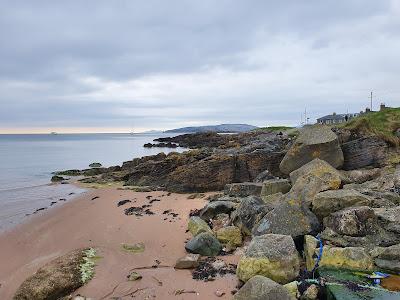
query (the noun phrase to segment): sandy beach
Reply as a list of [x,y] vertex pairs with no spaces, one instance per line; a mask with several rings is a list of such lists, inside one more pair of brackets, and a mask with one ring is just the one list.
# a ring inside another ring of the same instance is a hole
[[[205,199],[188,199],[188,194],[169,194],[165,192],[142,193],[111,188],[89,190],[75,199],[32,218],[26,222],[0,235],[0,299],[11,299],[19,285],[42,266],[53,259],[78,248],[87,247],[96,248],[101,258],[97,261],[94,278],[87,284],[76,291],[73,295],[81,295],[95,299],[127,299],[133,297],[137,299],[232,299],[231,292],[237,284],[237,278],[231,274],[208,282],[193,280],[190,270],[175,270],[173,266],[177,259],[185,254],[185,241],[190,237],[190,233],[186,233],[188,216],[191,209],[204,207]],[[155,214],[151,215],[144,214],[140,217],[124,214],[125,207],[151,205],[149,209]],[[146,248],[143,253],[129,253],[122,250],[121,243],[133,244],[143,242]],[[138,272],[144,277],[140,281],[127,281],[127,276],[133,268],[139,268]],[[228,262],[236,263],[236,258],[231,256],[220,257]],[[122,200],[129,200],[132,202],[118,207],[117,203]],[[216,291],[224,292],[225,296],[219,297],[215,296]],[[131,296],[121,297],[134,291],[138,291]],[[150,268],[157,263],[162,267]],[[176,296],[178,290],[186,292]],[[164,213],[167,209],[175,215]],[[161,201],[150,201],[157,198]]]

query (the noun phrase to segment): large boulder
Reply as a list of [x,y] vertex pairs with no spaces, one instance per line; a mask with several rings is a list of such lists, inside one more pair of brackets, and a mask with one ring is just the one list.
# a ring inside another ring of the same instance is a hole
[[38,270],[38,271],[23,282],[16,292],[13,298],[15,300],[28,300],[32,299],[41,300],[57,300],[70,294],[88,281],[93,275],[94,262],[89,264],[91,256],[88,256],[88,249],[77,249],[50,262]]
[[[321,259],[319,262],[319,267],[325,267],[343,269],[341,268],[348,269],[368,271],[372,270],[374,266],[372,257],[364,247],[347,247],[345,248],[335,247],[328,245],[324,245]],[[306,262],[307,271],[312,271],[315,265],[320,250],[318,240],[311,236],[306,236],[305,239],[304,251]]]
[[277,282],[284,284],[292,281],[298,276],[300,268],[299,255],[297,251],[293,240],[289,235],[267,234],[260,236],[254,237],[247,249],[244,256],[241,257],[237,267],[237,275],[241,281],[247,281],[255,275],[260,275],[265,276]]
[[229,201],[220,201],[216,200],[218,201],[213,201],[208,203],[200,212],[200,217],[205,220],[208,220],[213,218],[219,214],[223,213],[230,214],[237,206],[237,204],[233,202]]
[[339,172],[323,160],[315,159],[297,170],[293,171],[290,175],[293,186],[288,195],[289,196],[307,204],[309,206],[317,193],[328,190],[335,190],[340,188],[341,184],[341,176]]
[[398,234],[400,234],[400,206],[396,206],[398,207],[388,208],[378,208],[374,209],[374,213],[378,218],[380,224],[385,230]]
[[[358,207],[350,207],[334,213],[324,219],[325,228],[321,235],[324,240],[330,241],[336,245],[344,247],[361,247],[372,248],[376,246],[390,246],[400,242],[400,235],[395,231],[388,230],[394,228],[390,226],[386,228],[384,227],[391,223],[388,223],[376,214],[375,209],[365,206],[360,206]],[[380,213],[384,214],[385,210]]]
[[221,228],[217,231],[216,232],[216,236],[220,243],[229,247],[230,249],[235,248],[238,246],[241,246],[242,242],[242,236],[241,232],[239,228],[235,226],[229,226]]
[[400,273],[400,244],[398,244],[385,248],[381,248],[378,250],[378,254],[374,259],[375,265],[382,269],[397,273]]
[[360,184],[374,179],[380,176],[381,174],[381,169],[379,168],[372,168],[374,169],[370,169],[350,170],[349,171],[341,170],[340,173],[342,174],[343,182],[344,184],[348,184],[353,183]]
[[263,186],[261,183],[245,182],[243,183],[236,183],[228,184],[225,186],[224,193],[229,196],[234,197],[245,197],[253,195],[256,196],[260,196],[262,187]]
[[340,147],[338,139],[335,133],[333,133],[329,127],[318,125],[310,126],[303,129],[293,145],[288,151],[280,164],[280,169],[284,174],[288,174],[316,158],[319,158],[326,161],[334,167],[338,168],[342,166],[344,160],[342,151]]
[[263,201],[260,197],[250,196],[243,199],[240,203],[238,208],[232,214],[232,220],[233,224],[239,228],[244,235],[251,235],[251,230],[252,232],[254,226],[270,209]]
[[343,169],[347,170],[351,170],[358,169],[369,166],[380,167],[384,162],[386,157],[387,145],[383,140],[378,137],[374,136],[370,136],[368,137],[364,137],[344,143],[342,146],[344,156],[344,160]]
[[207,232],[212,233],[212,231],[208,224],[202,219],[200,217],[196,216],[193,216],[189,218],[188,227],[189,232],[194,236],[195,236],[203,232]]
[[243,285],[243,286],[235,295],[233,299],[236,300],[292,300],[294,299],[286,288],[270,279],[266,277],[257,275],[253,277]]
[[342,190],[331,190],[322,192],[317,194],[312,201],[312,210],[318,218],[322,221],[324,217],[328,216],[332,213],[357,204],[361,202],[366,205],[371,198],[355,190],[347,189]]
[[220,252],[222,248],[221,244],[220,243],[216,237],[212,234],[208,232],[204,232],[199,234],[186,243],[185,248],[188,252],[205,256],[217,256]]
[[269,233],[288,235],[292,236],[295,239],[299,238],[306,234],[313,234],[318,232],[320,228],[320,224],[318,218],[309,210],[307,206],[302,203],[298,200],[293,198],[287,198],[278,202],[273,209],[264,215],[254,227],[252,233],[255,235],[261,235]]

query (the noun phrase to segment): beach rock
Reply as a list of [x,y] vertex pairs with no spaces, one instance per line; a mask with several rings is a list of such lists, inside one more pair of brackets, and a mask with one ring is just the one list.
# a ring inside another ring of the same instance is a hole
[[[373,270],[374,262],[372,257],[364,247],[347,247],[343,248],[326,245],[323,248],[323,254],[319,264],[320,267],[327,267],[331,268],[361,270],[366,271]],[[304,251],[306,262],[307,271],[312,271],[315,265],[320,250],[318,240],[311,236],[306,236],[305,239]]]
[[262,276],[254,276],[244,284],[242,288],[234,295],[233,299],[236,300],[294,300],[286,288],[272,280],[266,277]]
[[351,170],[358,169],[369,166],[380,167],[384,162],[386,157],[387,145],[383,140],[376,136],[367,136],[369,137],[364,137],[354,140],[342,144],[342,148],[344,156],[343,170]]
[[344,161],[342,149],[340,147],[338,139],[335,133],[332,132],[328,126],[315,125],[313,126],[305,127],[300,133],[292,147],[288,151],[280,164],[280,170],[285,174],[289,174],[293,171],[301,167],[316,158],[322,159],[327,162],[335,168],[338,168],[342,166]]
[[27,279],[20,285],[13,298],[15,300],[27,300],[34,299],[39,300],[54,299],[58,299],[68,295],[83,285],[85,281],[81,272],[80,268],[85,262],[85,253],[83,248],[78,250],[75,250],[48,263]]
[[288,179],[272,179],[270,180],[264,181],[262,185],[261,195],[262,199],[263,197],[278,193],[282,193],[283,194],[288,193],[291,188],[291,186]]
[[332,214],[324,220],[324,225],[332,229],[336,232],[342,235],[353,236],[364,236],[368,234],[373,233],[376,227],[377,219],[375,215],[374,210],[365,206],[360,207],[353,207],[341,210]]
[[189,253],[191,254],[188,254],[183,257],[179,258],[175,264],[174,268],[177,269],[189,269],[196,268],[199,264],[200,255],[199,254],[195,254]]
[[276,177],[274,176],[273,176],[269,170],[265,170],[257,175],[253,182],[260,183],[264,182],[265,181],[270,179],[274,179]]
[[188,227],[188,229],[193,236],[196,236],[201,233],[206,232],[212,233],[212,231],[208,224],[202,219],[200,217],[196,216],[193,216],[189,218]]
[[254,227],[252,231],[253,235],[261,235],[269,233],[287,235],[291,235],[295,240],[303,236],[303,235],[317,233],[320,228],[320,224],[317,218],[307,207],[297,200],[288,198],[278,202],[272,210],[265,214]]
[[254,226],[262,217],[264,215],[270,210],[264,203],[260,197],[250,196],[243,199],[236,210],[232,214],[232,223],[239,228],[244,235],[251,235],[251,230],[252,232]]
[[51,182],[61,182],[65,180],[67,180],[63,177],[58,175],[55,175],[51,177]]
[[185,248],[188,252],[198,254],[205,256],[217,256],[220,252],[222,248],[221,244],[215,236],[208,232],[204,232],[197,235],[188,242],[186,244]]
[[212,201],[214,202],[209,202],[200,212],[200,217],[204,220],[208,220],[213,218],[217,215],[223,213],[225,213],[230,214],[237,206],[237,204],[233,202],[227,201]]
[[60,171],[55,172],[56,175],[65,176],[78,176],[82,174],[82,172],[80,170],[76,169],[72,169],[68,170]]
[[255,275],[261,275],[272,279],[279,283],[283,283],[284,284],[292,281],[298,276],[300,268],[299,255],[297,251],[293,240],[289,235],[267,234],[260,236],[254,237],[248,247],[244,255],[240,260],[237,267],[237,275],[241,281],[247,281]]
[[374,259],[375,265],[381,269],[389,271],[396,273],[400,273],[400,244],[397,244],[386,248],[382,248],[379,250],[379,254]]
[[243,182],[245,183],[236,183],[228,184],[225,186],[224,193],[229,196],[234,197],[245,197],[253,195],[256,196],[260,196],[263,184],[259,183],[247,182]]
[[237,246],[241,246],[242,242],[242,237],[241,232],[239,228],[235,226],[229,226],[221,228],[217,231],[216,232],[216,236],[218,240],[219,240],[221,244],[226,245],[231,249],[233,249],[237,247]]
[[341,190],[331,190],[322,192],[317,194],[312,201],[312,210],[317,217],[322,221],[324,217],[330,216],[330,214],[348,207],[356,205],[358,203],[363,202],[365,205],[370,199],[370,197],[366,196],[355,190],[345,189]]

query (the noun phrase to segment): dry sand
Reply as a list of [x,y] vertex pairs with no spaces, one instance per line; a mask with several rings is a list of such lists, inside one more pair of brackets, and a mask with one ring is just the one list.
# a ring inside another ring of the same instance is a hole
[[[144,289],[134,293],[134,299],[232,299],[231,292],[237,284],[235,275],[228,275],[209,282],[192,280],[190,270],[176,270],[172,267],[177,259],[185,254],[184,243],[191,236],[186,231],[188,215],[191,209],[203,207],[205,201],[201,199],[187,199],[188,195],[174,194],[167,196],[166,192],[143,193],[109,188],[103,189],[91,190],[71,201],[37,216],[7,232],[0,235],[0,299],[10,299],[18,287],[24,280],[47,262],[74,249],[85,247],[95,247],[98,251],[99,258],[95,271],[95,276],[89,283],[74,293],[97,299],[101,299],[115,288],[115,292],[103,299],[111,299],[139,289]],[[150,209],[156,214],[140,217],[124,215],[124,208],[149,204],[149,195],[162,201],[152,203]],[[162,265],[171,267],[137,270],[144,278],[133,282],[127,281],[126,277],[132,268],[153,266],[157,259]],[[134,244],[139,242],[145,243],[145,252],[135,254],[124,252],[121,248],[122,243]],[[128,199],[136,202],[117,207],[117,201]],[[178,214],[176,218],[162,213],[169,209]],[[175,296],[176,290],[195,291]],[[235,262],[236,257],[223,257],[224,261]],[[218,297],[214,294],[217,290],[225,292],[224,296]],[[91,200],[95,195],[100,198]],[[125,297],[122,299],[132,299],[132,297]]]

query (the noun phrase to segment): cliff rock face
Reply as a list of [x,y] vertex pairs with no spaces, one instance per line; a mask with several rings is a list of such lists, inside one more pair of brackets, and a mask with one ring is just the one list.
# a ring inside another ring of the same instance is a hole
[[352,170],[362,168],[368,166],[380,167],[384,161],[386,156],[387,144],[382,140],[374,136],[364,137],[344,143],[342,146],[344,157],[344,162],[343,169],[348,170]]
[[340,168],[343,164],[343,153],[340,147],[338,138],[335,133],[334,134],[328,126],[314,125],[303,129],[293,145],[286,154],[280,165],[280,169],[284,174],[288,174],[297,169],[316,158],[318,158],[327,162],[335,168]]

